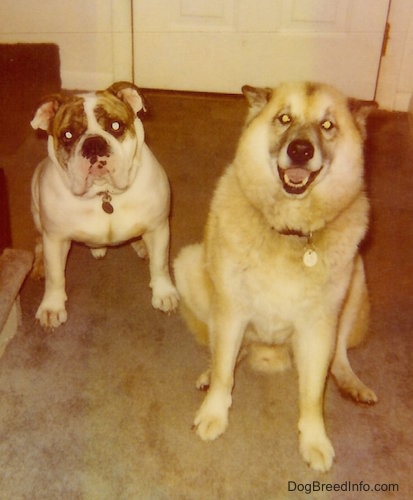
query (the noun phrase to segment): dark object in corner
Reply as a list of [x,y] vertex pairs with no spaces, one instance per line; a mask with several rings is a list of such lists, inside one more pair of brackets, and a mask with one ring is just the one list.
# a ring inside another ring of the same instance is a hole
[[59,47],[54,44],[0,44],[0,93],[2,100],[0,115],[0,154],[12,154],[24,140],[30,129],[30,122],[36,105],[42,96],[49,93],[59,91],[61,87]]
[[0,256],[4,249],[12,246],[11,238],[10,217],[8,201],[8,197],[6,179],[3,169],[0,169]]

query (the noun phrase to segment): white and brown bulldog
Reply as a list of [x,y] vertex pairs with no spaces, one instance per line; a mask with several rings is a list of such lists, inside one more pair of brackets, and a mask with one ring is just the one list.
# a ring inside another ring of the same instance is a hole
[[171,280],[168,267],[170,190],[166,174],[144,141],[144,128],[136,113],[145,109],[138,90],[132,83],[118,81],[106,90],[77,95],[57,94],[45,98],[37,110],[31,124],[34,129],[44,129],[48,134],[48,156],[38,166],[32,179],[32,211],[35,223],[42,236],[41,243],[37,245],[34,274],[42,274],[44,264],[45,293],[35,316],[44,327],[57,327],[66,321],[65,264],[72,240],[89,245],[95,258],[104,257],[107,247],[131,240],[133,247],[141,257],[149,255],[153,307],[168,313],[177,307],[178,294]]

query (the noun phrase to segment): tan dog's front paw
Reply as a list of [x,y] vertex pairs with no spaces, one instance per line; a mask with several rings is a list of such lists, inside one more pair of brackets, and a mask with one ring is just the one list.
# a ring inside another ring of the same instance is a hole
[[224,433],[228,425],[228,418],[227,411],[225,411],[225,414],[210,414],[204,415],[200,409],[194,421],[194,426],[198,435],[202,440],[206,441],[210,441],[214,440]]
[[228,399],[226,395],[208,393],[195,418],[194,422],[194,426],[198,435],[202,440],[207,441],[214,440],[224,433],[228,425],[228,409],[231,405],[231,395]]
[[321,434],[316,432],[310,435],[300,434],[300,452],[305,462],[314,470],[322,472],[326,472],[331,468],[335,454],[334,449],[330,441],[323,431]]

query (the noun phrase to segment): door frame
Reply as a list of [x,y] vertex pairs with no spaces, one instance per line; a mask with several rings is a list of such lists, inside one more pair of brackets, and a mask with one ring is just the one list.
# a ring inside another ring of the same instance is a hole
[[[375,97],[381,107],[391,110],[407,111],[410,97],[413,93],[413,80],[410,84],[411,89],[406,84],[406,72],[413,73],[413,67],[411,71],[407,63],[413,64],[411,54],[413,50],[413,9],[411,9],[411,0],[398,0],[397,2],[389,0],[388,21],[390,25],[390,36],[387,42],[387,49],[379,64],[375,85]],[[133,0],[111,0],[114,17],[113,25],[114,29],[113,36],[113,73],[116,79],[126,79],[134,81],[135,75],[135,64],[134,41],[135,37],[133,17],[134,13]],[[130,32],[124,29],[126,25],[130,26]],[[116,29],[119,24],[123,27],[121,31]],[[400,85],[401,80],[404,84]]]

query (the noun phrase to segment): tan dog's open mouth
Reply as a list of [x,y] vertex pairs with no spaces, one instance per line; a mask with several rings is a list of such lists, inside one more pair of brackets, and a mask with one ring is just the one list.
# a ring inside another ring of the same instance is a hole
[[304,167],[293,166],[285,169],[277,166],[279,176],[283,186],[284,190],[289,194],[296,194],[296,195],[304,193],[316,178],[321,171],[323,167],[316,171],[311,171]]

